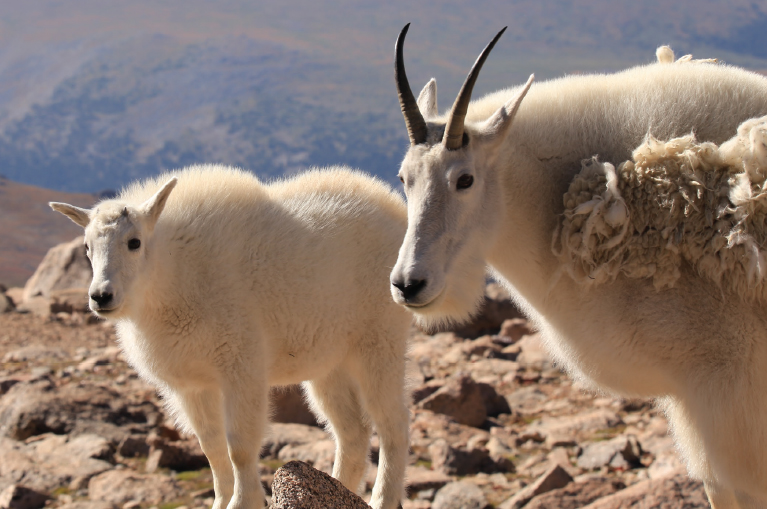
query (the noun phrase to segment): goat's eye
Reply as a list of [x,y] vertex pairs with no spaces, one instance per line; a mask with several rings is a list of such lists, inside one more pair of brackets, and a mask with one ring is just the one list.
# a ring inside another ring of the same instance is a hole
[[405,180],[404,182],[404,177],[400,175],[399,177],[400,181],[404,184]]
[[457,181],[456,188],[459,190],[466,189],[472,186],[473,182],[473,176],[468,174],[464,174],[459,177]]
[[137,238],[133,238],[128,241],[128,246],[129,250],[135,251],[135,250],[139,249],[141,245],[141,241]]

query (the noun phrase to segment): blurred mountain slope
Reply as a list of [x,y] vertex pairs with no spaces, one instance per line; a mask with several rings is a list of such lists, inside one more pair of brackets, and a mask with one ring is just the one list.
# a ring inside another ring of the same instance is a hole
[[83,207],[89,207],[95,203],[96,197],[92,195],[63,193],[12,182],[0,177],[0,283],[9,286],[22,286],[33,273],[49,248],[60,243],[70,241],[77,236],[82,234],[82,229],[63,216],[52,211],[48,205],[48,201],[63,201]]
[[475,96],[523,81],[532,71],[539,80],[570,73],[610,71],[653,60],[655,46],[669,42],[679,55],[689,52],[757,69],[767,69],[767,52],[762,28],[767,24],[767,5],[746,1],[679,0],[671,5],[659,0],[629,3],[603,0],[555,1],[419,2],[337,2],[223,0],[100,2],[93,0],[44,0],[28,3],[0,0],[0,172],[10,179],[59,190],[96,192],[171,168],[198,162],[219,162],[240,166],[266,177],[292,173],[311,165],[350,164],[392,180],[407,143],[392,80],[392,46],[398,32],[406,22],[413,22],[406,49],[407,68],[415,93],[432,76],[438,77],[442,107],[449,106],[475,56],[501,26],[510,27],[490,58],[477,85]]

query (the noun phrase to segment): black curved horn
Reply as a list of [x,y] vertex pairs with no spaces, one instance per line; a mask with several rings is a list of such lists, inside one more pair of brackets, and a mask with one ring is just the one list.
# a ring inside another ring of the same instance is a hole
[[505,31],[507,27],[504,27],[485,48],[476,60],[465,81],[452,107],[446,126],[443,138],[443,142],[446,148],[450,150],[455,150],[463,147],[464,123],[473,88],[479,73],[487,57],[500,37]]
[[419,109],[415,98],[409,86],[405,71],[403,55],[403,48],[404,40],[410,25],[409,22],[402,30],[397,39],[395,46],[395,80],[400,104],[404,117],[411,145],[421,144],[425,142],[427,138],[427,131],[425,121]]

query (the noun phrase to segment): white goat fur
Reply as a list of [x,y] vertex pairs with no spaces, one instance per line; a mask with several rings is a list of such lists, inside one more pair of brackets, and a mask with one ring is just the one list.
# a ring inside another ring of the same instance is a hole
[[[148,380],[157,386],[180,425],[196,434],[212,466],[216,495],[214,509],[263,507],[264,496],[258,473],[259,448],[267,429],[268,386],[302,382],[313,409],[329,423],[337,444],[333,475],[355,492],[365,472],[371,426],[375,424],[381,439],[381,455],[371,505],[377,508],[396,508],[401,501],[408,446],[408,415],[404,383],[405,341],[412,316],[390,300],[387,278],[407,224],[403,200],[384,183],[347,169],[314,170],[298,177],[265,185],[246,172],[220,166],[197,166],[132,185],[115,198],[85,210],[63,204],[50,204],[85,228],[85,237],[95,272],[89,295],[111,293],[113,306],[91,301],[91,309],[116,322],[119,340],[130,363]],[[130,239],[140,239],[141,247],[133,252],[127,246]]]
[[[426,85],[417,102],[429,129],[426,143],[411,145],[400,170],[408,200],[408,230],[391,276],[393,297],[427,323],[464,319],[474,312],[482,294],[486,263],[540,328],[554,358],[574,376],[612,394],[657,399],[666,412],[691,475],[703,480],[714,508],[762,507],[767,501],[767,315],[762,304],[731,296],[684,264],[674,288],[657,291],[650,279],[619,278],[589,290],[569,277],[557,277],[562,265],[551,249],[551,239],[563,211],[562,198],[583,160],[598,154],[602,161],[624,162],[649,133],[662,140],[694,132],[699,140],[721,143],[733,136],[740,122],[767,114],[767,79],[756,74],[729,66],[690,62],[672,65],[659,63],[636,67],[615,74],[570,76],[530,86],[498,91],[470,104],[465,125],[468,144],[457,150],[448,150],[440,141],[447,115],[437,115],[435,80]],[[410,281],[426,282],[419,294],[407,300],[399,289]],[[457,190],[456,181],[464,173],[474,176],[471,188]]]

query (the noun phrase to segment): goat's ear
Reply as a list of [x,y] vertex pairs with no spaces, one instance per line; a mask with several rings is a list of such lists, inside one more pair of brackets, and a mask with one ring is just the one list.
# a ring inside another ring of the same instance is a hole
[[84,209],[68,204],[56,202],[49,202],[49,206],[55,211],[59,212],[66,216],[75,223],[84,228],[86,228],[90,222],[90,210]]
[[531,86],[535,75],[531,75],[526,83],[505,105],[500,108],[490,117],[481,124],[478,129],[478,136],[483,140],[491,141],[495,139],[501,139],[511,125],[521,103]]
[[420,93],[417,100],[417,104],[421,113],[425,119],[435,118],[438,114],[437,99],[437,86],[436,81],[433,77],[424,87]]
[[153,227],[157,221],[165,206],[168,198],[171,192],[177,183],[177,178],[173,177],[161,187],[162,188],[140,206],[139,210],[147,217],[150,227]]

